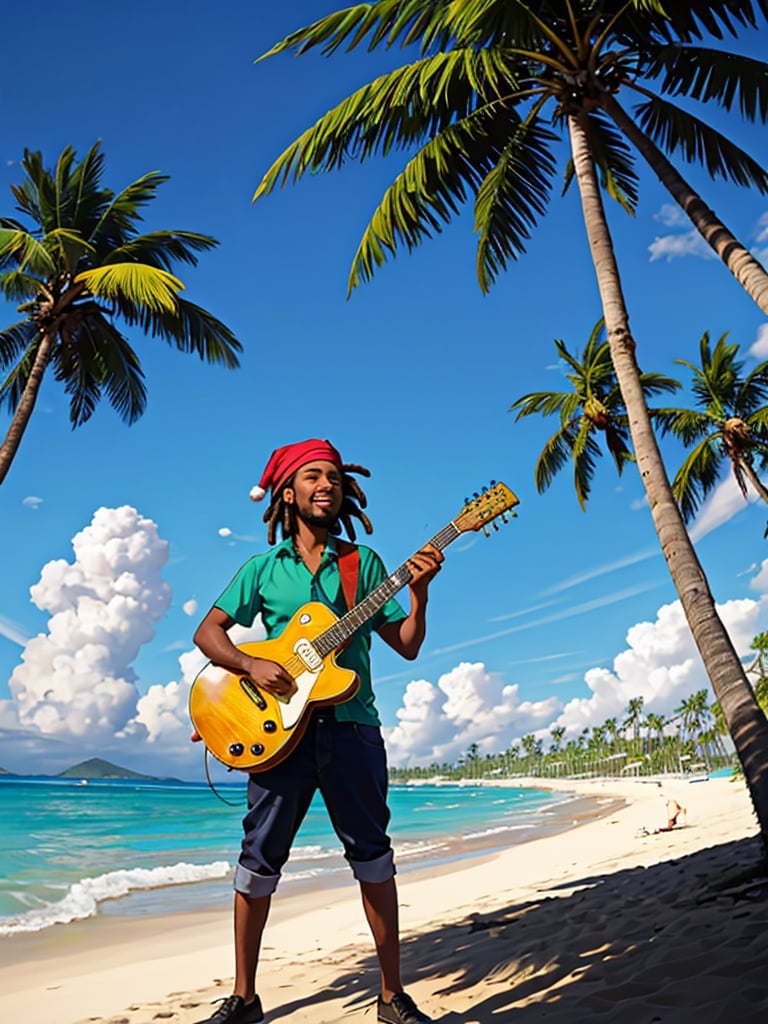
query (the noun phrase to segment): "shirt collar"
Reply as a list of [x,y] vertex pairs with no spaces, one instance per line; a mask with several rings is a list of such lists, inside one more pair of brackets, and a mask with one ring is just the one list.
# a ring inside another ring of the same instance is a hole
[[[288,537],[278,544],[274,549],[275,555],[281,558],[289,557],[297,561],[301,561],[295,549],[292,537]],[[329,533],[326,543],[321,564],[330,559],[337,559],[338,555],[337,540],[335,536]]]

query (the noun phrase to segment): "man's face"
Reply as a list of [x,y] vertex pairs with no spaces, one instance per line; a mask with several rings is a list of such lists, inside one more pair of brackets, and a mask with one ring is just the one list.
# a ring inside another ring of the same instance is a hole
[[294,505],[297,514],[306,524],[327,527],[335,522],[341,509],[343,499],[342,484],[342,471],[334,463],[322,460],[318,460],[306,464],[297,470],[292,485],[284,490],[284,498],[287,503]]

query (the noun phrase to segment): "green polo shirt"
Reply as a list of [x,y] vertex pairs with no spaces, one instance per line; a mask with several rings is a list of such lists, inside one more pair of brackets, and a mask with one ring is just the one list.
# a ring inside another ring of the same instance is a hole
[[[331,607],[340,617],[347,609],[342,590],[335,538],[329,537],[318,571],[312,575],[296,552],[292,540],[288,539],[269,551],[255,556],[243,565],[214,605],[238,623],[248,628],[259,613],[268,638],[280,636],[288,622],[302,605],[316,601]],[[356,630],[347,646],[336,656],[337,664],[356,671],[361,685],[355,697],[335,707],[336,720],[380,725],[372,687],[370,660],[371,634],[385,623],[401,621],[407,615],[397,600],[391,598],[374,616]],[[359,545],[360,565],[357,587],[356,604],[362,600],[387,578],[387,572],[379,556],[370,548]]]

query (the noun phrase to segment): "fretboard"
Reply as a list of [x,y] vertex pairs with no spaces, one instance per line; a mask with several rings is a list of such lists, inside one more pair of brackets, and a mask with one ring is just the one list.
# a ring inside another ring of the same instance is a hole
[[[319,655],[324,658],[339,647],[361,626],[371,618],[400,590],[412,579],[412,573],[405,562],[391,574],[364,599],[313,640],[312,644]],[[431,539],[430,543],[439,550],[443,550],[462,533],[451,521]]]

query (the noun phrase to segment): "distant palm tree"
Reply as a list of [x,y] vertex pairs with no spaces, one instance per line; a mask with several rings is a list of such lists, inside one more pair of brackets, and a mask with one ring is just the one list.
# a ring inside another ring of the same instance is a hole
[[0,217],[0,288],[6,299],[18,302],[24,319],[0,332],[0,368],[12,370],[0,385],[0,401],[14,416],[0,450],[0,484],[5,479],[31,417],[45,372],[52,365],[55,378],[62,383],[70,399],[69,416],[73,428],[87,421],[103,395],[126,423],[132,423],[145,412],[146,394],[139,358],[116,324],[116,320],[175,345],[182,352],[195,353],[209,362],[235,369],[242,346],[229,329],[211,314],[180,296],[184,283],[170,272],[175,263],[197,264],[196,253],[212,249],[218,244],[212,237],[187,231],[161,230],[139,233],[140,212],[167,177],[155,172],[144,175],[117,194],[101,185],[103,158],[97,142],[79,163],[71,146],[62,151],[52,172],[44,168],[42,153],[25,150],[22,166],[27,176],[21,185],[11,187],[19,212],[32,222],[31,228],[11,217]]
[[737,359],[738,344],[727,344],[727,334],[723,334],[712,350],[709,333],[705,332],[699,343],[700,365],[679,358],[674,361],[689,368],[693,376],[691,387],[696,408],[666,408],[657,410],[656,421],[664,433],[671,432],[691,450],[673,480],[672,488],[685,520],[690,521],[722,475],[723,466],[729,463],[740,490],[747,498],[747,480],[762,499],[768,504],[768,490],[757,475],[768,468],[768,361],[761,362],[747,374],[743,373],[743,362]]
[[550,728],[550,734],[552,738],[552,743],[550,747],[550,753],[559,753],[561,749],[561,744],[566,731],[565,726],[554,726]]
[[631,730],[634,741],[637,742],[639,738],[640,723],[644,704],[644,698],[640,696],[629,700],[625,713],[625,719],[623,723],[623,728]]
[[[604,321],[602,317],[595,325],[579,359],[571,354],[562,339],[554,339],[559,359],[571,369],[564,374],[572,386],[572,390],[559,392],[545,391],[526,394],[514,402],[509,411],[518,410],[517,419],[536,414],[545,416],[559,414],[561,427],[548,440],[535,466],[535,483],[540,493],[547,489],[558,472],[570,458],[573,462],[575,491],[583,511],[590,492],[596,459],[601,453],[598,439],[602,437],[620,476],[626,462],[634,461],[629,445],[628,417],[605,335]],[[657,373],[640,373],[639,380],[646,400],[654,394],[673,391],[681,386],[678,382]]]

